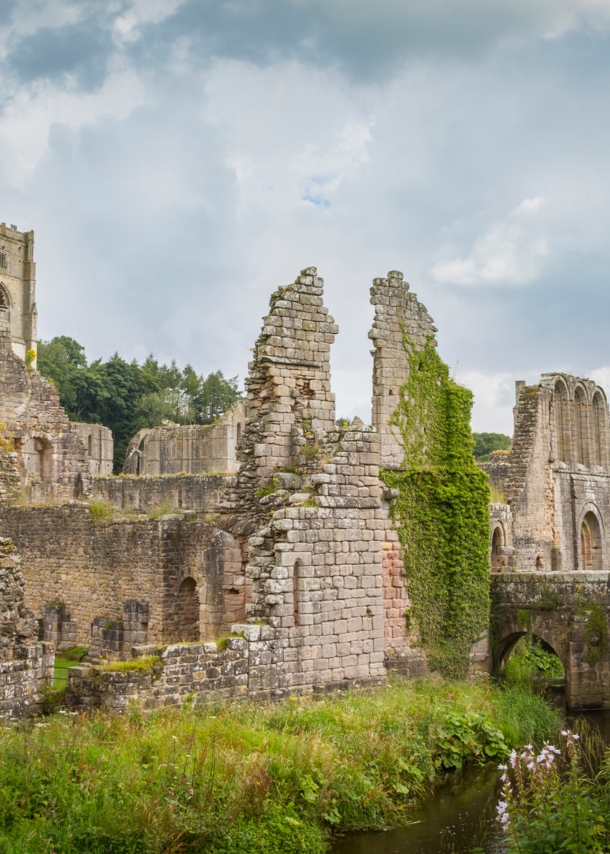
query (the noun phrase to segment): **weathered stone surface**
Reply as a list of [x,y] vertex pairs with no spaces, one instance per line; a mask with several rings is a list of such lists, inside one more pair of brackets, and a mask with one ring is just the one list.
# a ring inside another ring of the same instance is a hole
[[41,689],[52,680],[53,672],[54,652],[52,644],[38,642],[38,627],[34,616],[24,603],[24,581],[20,557],[9,538],[0,538],[0,719],[11,719],[29,716],[38,710],[42,701]]
[[[529,632],[537,636],[560,657],[566,671],[566,700],[569,708],[610,708],[610,659],[608,645],[608,629],[610,625],[610,575],[609,571],[591,572],[517,572],[492,574],[492,594],[493,608],[492,625],[496,668],[500,667],[520,637]],[[605,637],[586,633],[590,622],[595,619],[594,614],[600,615],[606,626]],[[591,664],[587,662],[593,645],[602,644],[602,659]]]
[[235,473],[238,467],[236,453],[236,447],[242,435],[245,418],[244,401],[238,400],[212,425],[187,425],[165,424],[160,427],[140,430],[128,447],[124,469],[124,474],[143,475],[163,475],[211,473]]

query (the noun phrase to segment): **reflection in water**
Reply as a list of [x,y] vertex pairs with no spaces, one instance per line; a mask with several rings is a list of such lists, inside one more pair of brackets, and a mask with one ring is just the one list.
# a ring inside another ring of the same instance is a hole
[[380,833],[349,834],[337,841],[333,848],[333,854],[430,854],[438,852],[465,854],[477,846],[490,854],[504,851],[503,834],[498,824],[494,821],[495,809],[499,793],[498,772],[494,766],[483,769],[472,769],[456,778],[451,784],[437,790],[434,795],[417,809],[413,810],[411,817],[413,822],[409,827]]
[[[333,846],[332,854],[438,854],[467,854],[474,848],[482,849],[486,854],[500,854],[507,850],[501,829],[495,821],[495,809],[500,789],[498,772],[494,766],[486,769],[472,769],[454,779],[446,786],[439,789],[418,809],[414,809],[411,815],[412,823],[409,827],[385,832],[351,833],[337,840]],[[599,730],[606,744],[610,744],[610,712],[590,712],[580,715],[568,715],[566,721],[571,727],[576,717],[582,717]]]

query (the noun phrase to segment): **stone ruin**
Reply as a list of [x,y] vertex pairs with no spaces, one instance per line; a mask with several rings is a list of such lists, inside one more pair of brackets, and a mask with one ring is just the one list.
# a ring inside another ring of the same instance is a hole
[[521,380],[516,385],[516,404],[514,408],[514,433],[511,452],[494,452],[488,463],[482,464],[501,501],[492,506],[492,570],[497,571],[595,571],[610,570],[609,536],[610,526],[610,434],[607,403],[604,391],[593,381],[558,373],[543,374],[538,385],[528,387]]
[[[86,662],[70,671],[68,697],[74,707],[104,706],[121,710],[134,699],[149,707],[182,702],[189,695],[268,696],[384,681],[389,667],[412,677],[428,673],[426,658],[406,617],[410,607],[398,534],[391,523],[390,504],[395,495],[380,480],[380,469],[400,468],[404,457],[401,438],[390,423],[410,371],[404,343],[421,350],[437,333],[431,318],[398,271],[374,280],[371,291],[373,359],[372,427],[356,419],[346,428],[337,426],[330,372],[330,350],[338,329],[323,303],[323,282],[313,266],[273,294],[249,367],[245,397],[211,427],[165,425],[138,433],[130,445],[125,476],[111,476],[112,440],[100,425],[73,425],[64,414],[53,387],[16,353],[10,324],[0,318],[0,403],[5,432],[0,444],[0,534],[11,538],[23,557],[23,594],[47,641],[59,649],[76,645],[89,648]],[[533,389],[519,384],[512,451],[485,464],[500,501],[491,505],[491,555],[496,626],[501,626],[500,658],[519,635],[516,605],[531,597],[534,624],[543,586],[528,581],[530,574],[560,573],[569,587],[571,571],[608,572],[607,523],[608,412],[604,392],[592,383],[560,375],[545,375]],[[606,697],[605,664],[597,663],[586,678],[588,629],[579,623],[574,636],[573,697]],[[130,673],[99,669],[100,663],[156,655],[152,670]],[[493,660],[486,634],[471,650],[472,671],[491,669]],[[45,673],[44,649],[29,636],[41,664],[36,673]],[[520,577],[529,588],[514,587]]]
[[[400,464],[399,443],[388,425],[392,402],[407,379],[402,330],[420,347],[435,331],[429,316],[397,271],[373,282],[374,426],[368,427],[357,419],[346,429],[337,427],[330,373],[330,349],[338,329],[323,303],[323,282],[310,267],[291,284],[273,293],[246,380],[247,396],[210,428],[163,426],[134,436],[127,466],[142,473],[126,477],[105,476],[112,449],[96,426],[70,424],[52,386],[5,347],[0,377],[12,415],[5,420],[17,449],[36,423],[54,449],[51,484],[55,503],[9,500],[0,505],[0,532],[13,537],[24,557],[26,598],[48,637],[59,649],[74,645],[88,647],[90,663],[128,658],[176,642],[200,644],[203,659],[235,658],[240,667],[224,662],[218,671],[228,676],[224,684],[213,680],[215,690],[273,694],[384,680],[388,664],[414,676],[428,672],[424,653],[411,645],[404,613],[409,606],[397,532],[391,526],[387,491],[378,477],[383,456],[385,467]],[[32,484],[22,451],[8,452],[22,487]],[[239,635],[226,650],[211,650],[215,639],[235,629]],[[93,498],[109,509],[98,520],[88,502]],[[81,694],[89,683],[80,673]],[[224,474],[204,473],[217,466]]]

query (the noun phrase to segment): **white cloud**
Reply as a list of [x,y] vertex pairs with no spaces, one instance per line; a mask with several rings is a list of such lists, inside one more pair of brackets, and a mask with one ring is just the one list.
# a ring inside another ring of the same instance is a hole
[[496,373],[476,370],[457,371],[455,378],[458,382],[471,390],[474,395],[472,425],[474,432],[497,432],[512,435],[513,429],[514,381],[511,374],[504,372]]
[[588,376],[603,388],[609,398],[610,398],[610,366],[609,366],[596,369],[590,372]]
[[549,253],[549,241],[544,231],[544,225],[540,220],[540,209],[543,203],[542,196],[526,199],[511,212],[503,223],[496,226],[475,241],[469,256],[438,263],[432,267],[431,274],[435,280],[444,284],[465,286],[486,285],[524,285],[533,282],[539,275],[544,261]]

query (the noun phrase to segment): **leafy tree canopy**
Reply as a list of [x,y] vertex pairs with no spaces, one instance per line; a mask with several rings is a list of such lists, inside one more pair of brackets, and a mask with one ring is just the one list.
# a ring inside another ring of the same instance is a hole
[[491,452],[497,450],[510,450],[511,438],[507,435],[496,433],[482,432],[484,433],[472,433],[475,442],[474,453],[476,459],[482,461],[487,461]]
[[83,346],[68,336],[58,336],[47,342],[41,341],[38,346],[38,369],[41,374],[55,383],[62,404],[72,420],[91,423],[100,423],[112,429],[115,445],[115,471],[121,471],[129,441],[141,428],[159,426],[165,419],[180,424],[212,424],[240,395],[237,377],[225,378],[220,370],[205,376],[197,374],[190,364],[181,370],[173,360],[170,365],[160,364],[151,354],[141,365],[137,361],[127,362],[116,353],[106,361],[98,360],[88,363]]

